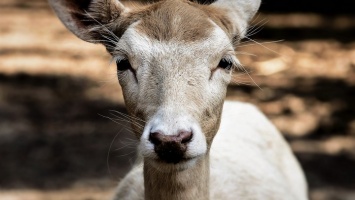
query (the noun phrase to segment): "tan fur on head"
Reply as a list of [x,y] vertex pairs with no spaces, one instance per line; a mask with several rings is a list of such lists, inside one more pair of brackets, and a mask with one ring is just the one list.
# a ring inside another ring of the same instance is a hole
[[[106,0],[49,0],[50,4],[58,16],[68,29],[80,38],[86,41],[94,43],[100,43],[104,36],[111,37],[107,32],[110,31],[120,37],[129,26],[138,20],[142,20],[141,30],[154,37],[168,39],[174,37],[190,41],[203,38],[211,29],[210,25],[206,21],[207,18],[211,19],[227,33],[231,38],[236,36],[242,38],[247,28],[247,23],[255,13],[259,6],[261,0],[220,0],[210,5],[202,5],[186,0],[168,0],[164,1],[156,0],[148,4],[144,1],[132,1]],[[157,8],[169,9],[169,12],[158,12]],[[107,44],[102,42],[108,49],[110,53],[113,50]],[[201,23],[190,23],[191,18],[198,21]],[[177,3],[178,1],[185,2],[185,4]],[[170,26],[162,26],[162,24],[168,25]],[[234,12],[231,8],[235,9]]]
[[161,41],[175,40],[178,41],[186,41],[186,42],[199,40],[207,38],[213,27],[211,23],[208,21],[208,17],[205,12],[198,8],[191,5],[190,1],[181,1],[185,3],[173,0],[167,0],[167,1],[159,3],[160,5],[154,9],[149,9],[149,12],[142,18],[141,23],[137,26],[137,30],[145,34],[149,37]]
[[98,43],[100,42],[95,41],[100,39],[102,34],[105,33],[105,26],[121,15],[125,10],[123,6],[119,1],[115,0],[49,0],[50,4],[58,16],[65,26],[77,36],[82,39],[89,42]]

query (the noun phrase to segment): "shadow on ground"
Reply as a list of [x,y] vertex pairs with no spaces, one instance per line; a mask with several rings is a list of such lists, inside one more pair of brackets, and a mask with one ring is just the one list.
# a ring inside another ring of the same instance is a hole
[[[108,111],[112,109],[125,112],[125,108],[119,104],[102,99],[97,100],[88,98],[85,92],[96,84],[88,79],[66,76],[47,76],[37,75],[33,76],[24,74],[8,75],[0,74],[0,164],[0,188],[39,188],[46,189],[66,187],[80,180],[103,179],[108,178],[114,181],[123,175],[129,168],[135,157],[134,149],[128,147],[114,151],[119,146],[131,137],[123,127],[128,124],[118,125],[98,114],[106,115]],[[107,155],[112,141],[113,143],[109,160],[107,164]],[[109,165],[112,171],[107,170]]]

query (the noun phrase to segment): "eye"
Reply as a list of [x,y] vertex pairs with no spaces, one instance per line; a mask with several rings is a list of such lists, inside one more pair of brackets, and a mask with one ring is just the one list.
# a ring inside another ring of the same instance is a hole
[[230,61],[225,59],[221,59],[218,65],[218,67],[226,70],[231,70],[233,65],[234,64]]
[[120,71],[133,70],[131,65],[128,59],[122,59],[120,60],[116,60],[117,70]]

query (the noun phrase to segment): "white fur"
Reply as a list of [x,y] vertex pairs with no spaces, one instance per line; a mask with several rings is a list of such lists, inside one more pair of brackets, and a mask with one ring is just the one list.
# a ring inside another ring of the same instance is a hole
[[175,116],[170,118],[166,117],[163,109],[163,113],[158,111],[157,115],[152,117],[152,119],[146,126],[140,140],[139,148],[139,152],[146,158],[157,159],[157,157],[154,151],[154,146],[149,140],[149,134],[152,132],[159,132],[164,133],[167,135],[175,135],[179,134],[175,131],[186,131],[194,133],[194,137],[188,144],[186,155],[187,158],[194,158],[205,154],[207,149],[206,140],[197,122],[194,121],[193,118],[188,117],[188,115],[179,115],[179,113],[175,113],[167,116]]
[[[196,63],[202,63],[199,65],[204,65],[216,67],[216,63],[207,63],[211,60],[205,60],[206,58],[217,57],[226,52],[230,51],[233,56],[234,52],[233,46],[225,32],[214,23],[213,21],[209,20],[211,24],[215,27],[207,40],[187,43],[183,41],[174,40],[168,41],[160,41],[154,40],[138,32],[135,28],[141,21],[138,21],[129,26],[117,44],[117,51],[115,54],[120,54],[120,52],[131,56],[130,61],[135,69],[140,65],[143,69],[145,64],[149,64],[149,61],[159,56],[159,54],[166,54],[166,56],[171,56],[176,59],[184,56],[205,55],[200,57],[193,57],[197,59]],[[214,51],[206,51],[206,49],[212,50]]]
[[238,33],[242,39],[246,34],[248,26],[248,24],[259,8],[261,1],[262,0],[219,0],[214,3],[211,5],[221,8],[225,9],[230,19],[232,20],[234,27],[233,33]]
[[305,180],[302,172],[288,145],[276,129],[265,117],[260,111],[250,104],[234,102],[226,102],[224,106],[221,125],[220,129],[216,136],[212,145],[211,154],[211,185],[216,186],[224,186],[217,189],[211,188],[212,199],[237,199],[234,197],[239,197],[244,200],[251,199],[268,199],[303,200],[307,199],[307,192]]
[[[197,71],[210,73],[211,69],[215,68],[218,63],[210,62],[222,53],[228,54],[228,51],[234,51],[226,34],[216,25],[211,21],[215,28],[209,39],[189,44],[179,41],[159,41],[153,40],[137,32],[135,28],[139,23],[139,21],[130,26],[122,37],[117,46],[117,52],[125,52],[125,54],[130,55],[130,61],[137,72],[138,79],[146,74],[149,69],[156,68],[152,60],[161,57],[163,59],[172,63],[164,63],[164,68],[156,73],[163,73],[163,70],[171,71],[180,65],[179,61],[191,57],[194,62],[189,64],[189,66],[182,66],[187,69],[182,71],[190,71],[191,80],[186,80],[185,76],[180,82],[190,82],[190,84],[204,84],[193,80],[193,75]],[[186,158],[195,158],[205,154],[207,150],[206,138],[202,132],[200,126],[190,113],[189,106],[193,109],[198,109],[199,105],[188,105],[179,103],[181,97],[185,97],[180,95],[179,97],[171,99],[160,106],[147,123],[142,134],[138,150],[145,158],[156,159],[157,155],[154,152],[154,146],[149,140],[149,133],[159,131],[169,135],[176,135],[179,130],[190,131],[194,133],[193,140],[189,142],[186,154]],[[223,76],[221,71],[215,71],[214,78],[218,80],[204,86],[208,88],[208,93],[204,95],[217,96],[213,93],[218,93],[221,87],[226,87],[218,83],[220,79],[225,79],[225,83],[229,82],[229,76]],[[126,86],[128,92],[138,96],[137,91],[138,86],[134,84],[134,77],[132,73],[128,74],[121,78],[130,79],[131,84]],[[169,90],[174,90],[182,92],[189,90],[185,84],[179,84],[179,78],[174,78],[175,85],[169,88]],[[232,59],[236,59],[236,57],[231,55]],[[175,58],[168,60],[165,58]],[[142,95],[144,99],[148,97]],[[120,58],[119,53],[116,57]],[[190,165],[189,161],[186,165]],[[209,49],[212,51],[205,51]]]
[[[307,187],[304,176],[296,160],[289,147],[281,135],[271,123],[267,120],[263,114],[250,104],[237,102],[230,102],[226,101],[223,110],[221,127],[213,142],[210,154],[210,191],[212,200],[234,200],[238,199],[245,200],[307,200]],[[115,200],[144,200],[143,171],[142,163],[138,162],[130,173],[119,184]],[[129,191],[124,189],[129,187]]]

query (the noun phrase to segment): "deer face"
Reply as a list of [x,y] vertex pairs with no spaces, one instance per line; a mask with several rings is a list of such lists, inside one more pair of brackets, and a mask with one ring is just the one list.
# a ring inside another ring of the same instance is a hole
[[[103,41],[117,64],[118,76],[130,115],[146,122],[141,126],[133,123],[134,132],[140,141],[139,150],[146,160],[159,168],[166,166],[180,169],[184,169],[194,164],[197,159],[206,155],[219,126],[220,118],[227,86],[230,80],[232,68],[238,63],[233,47],[234,39],[243,37],[247,22],[256,11],[259,4],[252,6],[243,4],[247,1],[242,1],[239,8],[235,10],[246,14],[228,12],[230,8],[224,4],[201,5],[181,0],[172,0],[162,1],[146,6],[128,8],[115,0],[99,0],[86,3],[52,0],[52,5],[68,28],[81,38],[87,41]],[[239,17],[236,22],[230,17]]]
[[152,159],[162,160],[169,163],[175,163],[197,157],[205,154],[218,128],[220,116],[227,85],[230,79],[232,66],[236,61],[230,40],[223,30],[211,21],[205,20],[213,27],[211,33],[204,38],[189,42],[172,39],[167,41],[155,39],[139,31],[140,22],[139,21],[128,29],[123,35],[118,46],[125,49],[119,49],[116,55],[120,83],[123,89],[125,100],[129,108],[130,114],[142,119],[147,122],[143,131],[136,127],[137,136],[140,140],[140,150],[143,155]]

